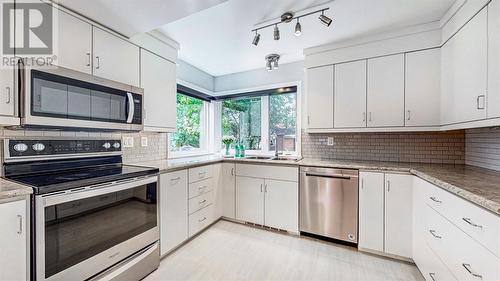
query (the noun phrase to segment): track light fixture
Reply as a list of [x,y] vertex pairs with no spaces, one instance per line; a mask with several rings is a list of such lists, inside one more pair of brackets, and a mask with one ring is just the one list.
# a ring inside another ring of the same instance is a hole
[[260,35],[256,30],[254,38],[252,42],[253,45],[257,46],[260,40]]
[[300,36],[302,32],[301,23],[300,25],[299,18],[297,18],[297,22],[295,26],[295,30],[294,34],[297,36]]
[[253,45],[257,46],[260,40],[260,35],[258,31],[269,27],[274,26],[273,36],[274,40],[280,40],[280,31],[278,27],[278,24],[289,23],[295,19],[297,19],[297,22],[295,26],[295,30],[294,34],[299,37],[302,33],[302,27],[299,21],[300,18],[308,16],[319,13],[322,13],[318,18],[321,23],[327,27],[331,26],[332,20],[330,17],[324,15],[325,10],[326,12],[330,8],[326,8],[317,10],[297,16],[290,12],[287,12],[282,15],[279,22],[276,22],[260,27],[251,30],[256,33],[252,42]]
[[279,65],[279,63],[280,55],[276,54],[270,54],[265,57],[266,63],[266,68],[269,72],[270,71],[278,69]]
[[274,30],[274,40],[279,40],[280,38],[280,32],[276,23]]
[[319,17],[320,22],[326,26],[327,27],[329,27],[331,25],[332,21],[332,19],[324,15],[324,11],[322,11],[322,13]]

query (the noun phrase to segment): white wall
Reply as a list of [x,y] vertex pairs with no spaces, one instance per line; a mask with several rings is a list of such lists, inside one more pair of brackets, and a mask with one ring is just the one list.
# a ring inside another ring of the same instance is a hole
[[[177,73],[177,79],[184,81],[203,89],[213,92],[214,90],[214,77],[209,74],[182,60],[178,60]],[[190,85],[185,85],[188,86]]]
[[304,77],[304,66],[303,61],[296,62],[285,64],[280,64],[279,69],[270,72],[265,69],[265,63],[263,60],[262,69],[259,69],[231,74],[215,77],[215,91],[217,95],[223,95],[224,92],[237,90],[254,88],[264,86],[289,82],[303,81]]

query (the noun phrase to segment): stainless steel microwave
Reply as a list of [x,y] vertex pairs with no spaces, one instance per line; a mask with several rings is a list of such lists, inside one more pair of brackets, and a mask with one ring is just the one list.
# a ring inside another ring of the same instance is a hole
[[31,67],[27,67],[20,61],[16,75],[19,98],[19,114],[21,118],[21,126],[29,128],[47,128],[73,130],[77,129],[88,130],[133,131],[139,131],[143,129],[143,89],[128,85],[100,78],[87,74],[60,67],[56,67],[49,69],[38,69]]

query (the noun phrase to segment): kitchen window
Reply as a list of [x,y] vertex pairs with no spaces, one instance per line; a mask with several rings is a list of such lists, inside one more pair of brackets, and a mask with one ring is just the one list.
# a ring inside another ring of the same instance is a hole
[[184,86],[178,85],[177,96],[177,112],[176,121],[177,129],[175,133],[170,134],[169,139],[169,146],[170,156],[176,157],[200,154],[204,154],[208,152],[208,116],[209,100],[208,96]]
[[283,148],[282,152],[285,154],[297,154],[297,87],[286,87],[255,92],[219,97],[222,100],[221,105],[221,136],[232,136],[238,141],[244,144],[247,152],[251,154],[273,154],[275,149],[275,141],[276,135],[283,136]]

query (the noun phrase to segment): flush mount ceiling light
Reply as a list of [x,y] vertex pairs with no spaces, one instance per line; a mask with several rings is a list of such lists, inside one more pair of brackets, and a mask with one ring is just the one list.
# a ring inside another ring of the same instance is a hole
[[279,65],[279,63],[280,55],[276,54],[270,54],[265,57],[266,63],[266,68],[269,72],[270,71],[278,69]]
[[260,35],[257,31],[270,27],[274,26],[273,36],[274,40],[280,40],[280,32],[278,26],[280,24],[293,22],[292,21],[297,18],[297,22],[295,26],[295,30],[294,34],[299,37],[302,33],[302,27],[299,21],[300,18],[308,16],[319,13],[322,13],[319,17],[320,22],[327,27],[331,26],[332,19],[324,15],[325,10],[326,12],[330,8],[325,8],[323,9],[317,10],[296,16],[291,12],[286,12],[280,17],[280,21],[271,23],[267,25],[256,28],[251,31],[256,33],[252,42],[253,45],[257,46],[260,40]]

